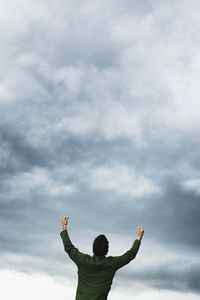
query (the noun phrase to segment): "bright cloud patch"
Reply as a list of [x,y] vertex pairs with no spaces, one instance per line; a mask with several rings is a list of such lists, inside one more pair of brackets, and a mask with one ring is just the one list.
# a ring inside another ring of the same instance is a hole
[[20,173],[15,176],[9,177],[5,183],[4,189],[7,189],[7,193],[9,200],[22,197],[28,199],[34,193],[43,194],[48,195],[53,197],[65,195],[74,192],[74,186],[63,182],[60,182],[45,170],[37,168],[33,168],[32,172],[26,172]]
[[89,176],[89,184],[91,184],[92,188],[106,190],[111,191],[119,195],[123,195],[131,197],[139,197],[146,196],[154,194],[159,194],[161,190],[158,186],[152,182],[149,178],[144,176],[135,174],[134,170],[125,166],[112,166],[110,167],[100,167],[96,169],[91,171]]
[[194,192],[196,195],[200,195],[200,179],[187,179],[189,180],[185,180],[183,183],[183,187],[187,190]]
[[[23,273],[12,270],[0,270],[1,290],[1,295],[2,299],[6,300],[10,300],[14,298],[24,300],[28,299],[33,300],[37,299],[40,300],[45,299],[54,300],[58,298],[63,299],[67,298],[70,299],[75,299],[75,287],[73,283],[69,281],[65,280],[65,283],[59,281],[49,276],[44,275],[40,273],[30,274]],[[12,283],[12,289],[11,285]]]

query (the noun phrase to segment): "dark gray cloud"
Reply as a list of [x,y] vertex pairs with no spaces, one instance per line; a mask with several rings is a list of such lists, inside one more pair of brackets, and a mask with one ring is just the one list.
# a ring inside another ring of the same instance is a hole
[[181,262],[179,262],[174,266],[171,264],[166,265],[161,262],[159,267],[155,266],[154,265],[154,269],[136,270],[131,272],[123,272],[123,276],[117,274],[116,280],[118,285],[122,284],[128,288],[132,283],[137,288],[145,285],[160,290],[162,289],[175,291],[179,290],[185,293],[189,291],[194,293],[199,294],[199,265],[195,263],[194,266],[192,263],[186,262],[185,265]]
[[46,158],[43,151],[41,151],[26,141],[26,135],[25,135],[12,126],[6,127],[6,123],[0,130],[0,139],[2,155],[5,155],[1,162],[2,166],[1,167],[1,174],[5,173],[6,174],[13,174],[18,171],[24,171],[32,166],[46,166]]

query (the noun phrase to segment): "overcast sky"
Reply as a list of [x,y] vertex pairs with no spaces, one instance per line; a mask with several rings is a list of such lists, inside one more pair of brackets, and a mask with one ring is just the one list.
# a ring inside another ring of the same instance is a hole
[[136,226],[141,223],[146,231],[140,250],[135,260],[117,273],[109,298],[111,300],[131,299],[134,293],[134,300],[155,299],[197,300],[200,293],[200,144],[199,136],[200,130],[200,2],[196,0],[122,0],[56,0],[0,0],[0,257],[0,276],[3,287],[4,300],[19,299],[56,299],[74,300],[77,280],[76,268],[65,254],[60,236],[60,221],[63,216],[69,216],[69,233],[74,244],[83,252],[92,253],[92,242],[98,234],[104,233],[110,241],[110,255],[119,255],[129,249],[136,236]]

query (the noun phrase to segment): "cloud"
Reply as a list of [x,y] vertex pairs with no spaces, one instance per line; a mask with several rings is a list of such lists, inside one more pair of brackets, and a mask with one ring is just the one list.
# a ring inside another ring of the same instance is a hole
[[74,187],[66,183],[61,183],[55,179],[51,178],[48,173],[44,170],[36,168],[33,168],[32,172],[26,172],[18,174],[4,181],[4,187],[7,191],[5,192],[10,202],[11,201],[16,199],[24,198],[28,200],[30,199],[32,193],[34,193],[51,196],[51,197],[55,197],[59,196],[66,195],[73,192]]
[[[20,299],[27,299],[28,296],[30,300],[35,298],[40,299],[44,297],[48,297],[48,299],[54,299],[59,296],[64,297],[67,289],[68,296],[72,299],[75,295],[75,291],[74,293],[70,280],[64,283],[44,274],[24,274],[23,272],[19,272],[12,270],[1,270],[0,275],[1,280],[3,284],[2,283],[2,288],[1,292],[3,297],[6,299],[10,299],[14,297],[18,297],[20,292]],[[9,288],[9,282],[13,283],[12,289]]]
[[200,180],[198,179],[190,179],[186,181],[183,184],[184,188],[188,190],[194,191],[195,193],[195,194],[199,195],[200,191]]
[[94,189],[100,189],[110,191],[116,194],[132,197],[141,197],[146,195],[150,196],[153,194],[160,194],[160,188],[150,181],[147,177],[143,176],[137,176],[134,172],[134,168],[128,168],[127,166],[119,165],[118,166],[102,167],[97,168],[91,171],[89,175],[89,181],[88,185]]
[[134,114],[134,112],[128,111],[126,107],[120,104],[116,105],[110,110],[110,103],[104,108],[99,107],[99,110],[95,111],[95,106],[93,111],[91,108],[91,104],[87,106],[85,105],[79,105],[73,115],[65,118],[58,122],[54,126],[52,123],[52,131],[61,133],[69,132],[75,135],[90,135],[95,133],[95,132],[107,139],[113,139],[119,137],[123,137],[127,136],[137,141],[140,141],[140,135],[141,137],[139,122],[139,115]]
[[119,278],[127,284],[134,281],[136,285],[140,285],[152,287],[158,290],[163,290],[180,291],[186,293],[189,291],[193,293],[199,294],[199,278],[198,274],[199,266],[195,265],[189,267],[183,264],[182,266],[178,266],[172,267],[168,265],[167,266],[161,265],[156,269],[156,267],[150,270],[145,268],[145,270],[135,271],[131,274],[131,273],[124,274],[124,278]]

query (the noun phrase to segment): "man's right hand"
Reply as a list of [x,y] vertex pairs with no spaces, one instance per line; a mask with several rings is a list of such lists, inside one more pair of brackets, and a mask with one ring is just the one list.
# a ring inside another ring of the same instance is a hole
[[143,237],[144,231],[143,227],[140,225],[138,225],[137,228],[137,239],[141,241]]
[[68,223],[68,221],[69,217],[63,217],[62,220],[62,226],[63,230],[66,230]]

